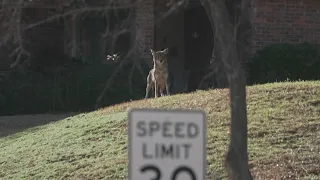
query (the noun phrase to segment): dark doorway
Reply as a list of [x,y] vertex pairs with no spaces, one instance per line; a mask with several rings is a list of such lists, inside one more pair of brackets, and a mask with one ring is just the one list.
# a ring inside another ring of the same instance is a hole
[[214,44],[213,43],[213,33],[210,22],[203,7],[200,5],[194,5],[186,10],[184,18],[185,25],[184,29],[185,33],[185,69],[189,71],[189,80],[188,84],[189,84],[188,90],[192,91],[196,90],[208,67],[210,63],[210,57],[211,57]]

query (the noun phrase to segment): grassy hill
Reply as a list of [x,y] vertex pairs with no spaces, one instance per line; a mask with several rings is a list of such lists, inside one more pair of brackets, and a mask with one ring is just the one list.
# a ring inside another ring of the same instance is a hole
[[[198,109],[204,110],[207,114],[208,119],[207,128],[207,150],[208,170],[207,175],[208,179],[227,179],[223,164],[223,160],[229,141],[229,120],[230,114],[228,94],[228,90],[222,89],[220,90],[198,91],[193,93],[125,103],[90,113],[82,114],[49,124],[28,129],[16,134],[0,138],[0,179],[99,179],[118,180],[127,179],[127,107],[183,108]],[[320,81],[314,82],[289,82],[250,86],[247,91],[249,127],[248,131],[250,168],[255,179],[320,179]]]

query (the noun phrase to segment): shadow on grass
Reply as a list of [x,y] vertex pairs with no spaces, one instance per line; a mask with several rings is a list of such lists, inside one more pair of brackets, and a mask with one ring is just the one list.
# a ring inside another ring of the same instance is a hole
[[62,120],[69,117],[76,115],[80,113],[69,112],[71,113],[51,114],[40,114],[22,115],[4,116],[0,116],[0,137],[11,135],[29,128],[47,124],[51,122]]

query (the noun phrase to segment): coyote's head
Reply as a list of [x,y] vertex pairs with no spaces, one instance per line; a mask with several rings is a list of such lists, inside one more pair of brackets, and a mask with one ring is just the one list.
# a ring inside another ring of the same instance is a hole
[[150,49],[151,52],[153,57],[153,61],[155,66],[167,66],[168,61],[167,63],[168,48],[165,49],[161,51],[157,51]]

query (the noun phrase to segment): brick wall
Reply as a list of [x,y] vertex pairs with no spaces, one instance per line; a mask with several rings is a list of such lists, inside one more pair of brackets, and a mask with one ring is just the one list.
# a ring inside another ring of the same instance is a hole
[[154,1],[152,0],[140,0],[139,2],[138,0],[138,5],[136,11],[136,24],[137,38],[138,48],[143,58],[150,59],[150,63],[152,62],[151,58],[151,54],[149,48],[153,48],[154,44]]
[[266,45],[276,43],[296,43],[305,42],[320,43],[320,0],[253,0],[254,15],[253,20],[253,34],[252,38],[253,52],[264,47]]

